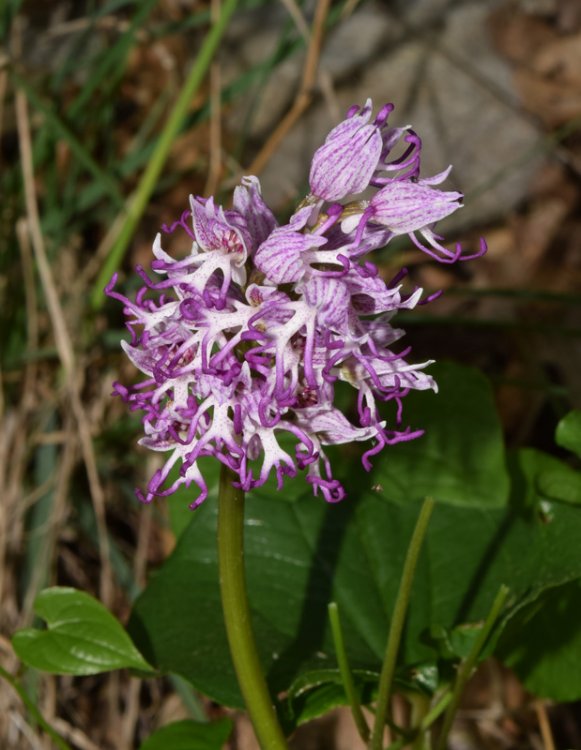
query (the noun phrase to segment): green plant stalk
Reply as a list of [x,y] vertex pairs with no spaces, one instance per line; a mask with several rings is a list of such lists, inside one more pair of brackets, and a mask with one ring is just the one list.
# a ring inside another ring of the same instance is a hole
[[430,697],[416,692],[407,696],[412,708],[411,719],[411,723],[412,727],[415,731],[415,737],[411,746],[411,750],[430,750],[430,738],[423,726],[423,722],[430,708]]
[[226,467],[222,465],[218,505],[218,552],[221,594],[225,626],[233,662],[242,694],[262,750],[287,750],[286,740],[278,721],[261,666],[252,629],[250,612],[246,590],[244,558],[244,492],[232,485],[235,475]]
[[503,607],[509,593],[509,588],[502,584],[496,596],[479,635],[466,658],[459,668],[452,692],[452,697],[447,709],[437,745],[437,750],[445,750],[448,736],[466,684],[472,673],[478,658]]
[[441,699],[425,716],[420,725],[420,731],[424,732],[431,727],[448,706],[452,699],[452,693],[448,692]]
[[345,690],[355,724],[359,734],[364,742],[368,742],[370,734],[369,728],[360,706],[359,700],[348,661],[340,620],[338,606],[336,602],[331,602],[328,606],[328,610],[335,649],[338,664],[341,675],[343,686]]
[[34,703],[26,691],[10,673],[0,665],[0,677],[10,684],[13,689],[19,696],[34,720],[46,733],[51,739],[55,746],[61,750],[72,750],[72,748],[56,731],[43,716]]
[[192,67],[159,138],[151,157],[135,191],[128,201],[124,220],[117,223],[120,227],[118,235],[102,267],[91,295],[91,305],[94,310],[100,309],[104,302],[103,289],[120,265],[130,240],[150,198],[167,159],[173,143],[181,128],[191,102],[205,75],[229,20],[239,0],[225,0],[219,17],[206,36],[195,62]]
[[389,706],[390,695],[403,628],[408,608],[415,571],[420,552],[434,505],[434,499],[429,497],[424,500],[407,552],[390,625],[385,654],[380,677],[378,697],[376,702],[375,721],[369,746],[370,750],[381,750],[383,733]]
[[[416,741],[418,734],[427,732],[448,706],[452,698],[452,693],[447,691],[439,701],[425,716],[421,721],[415,733]],[[405,732],[403,736],[389,745],[387,750],[400,750],[411,742],[413,738],[413,733],[409,733]],[[391,725],[388,721],[387,723]]]

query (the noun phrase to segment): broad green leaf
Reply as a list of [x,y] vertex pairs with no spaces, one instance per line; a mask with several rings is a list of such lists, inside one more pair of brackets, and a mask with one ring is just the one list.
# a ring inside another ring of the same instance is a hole
[[42,591],[35,600],[34,612],[47,623],[47,630],[30,628],[19,631],[13,636],[13,646],[19,658],[27,665],[41,671],[57,674],[90,675],[127,667],[151,673],[152,668],[141,655],[120,623],[102,604],[86,593],[71,588],[55,587]]
[[[497,649],[500,657],[518,673],[528,689],[543,697],[558,701],[578,700],[581,696],[581,674],[579,667],[581,656],[581,632],[578,627],[581,616],[581,590],[579,576],[568,575],[557,576],[553,585],[536,591],[508,620],[505,632],[501,634]],[[542,521],[546,528],[559,524],[565,505],[545,503],[540,489],[538,477],[561,462],[536,450],[528,449],[521,452],[519,458],[520,486],[527,489],[523,496],[524,506],[532,510]],[[571,574],[575,565],[571,555],[575,553],[574,542],[564,533],[556,542],[555,554],[561,554]],[[581,511],[578,507],[571,506],[568,510],[576,515],[570,515],[573,524]],[[540,570],[541,578],[545,571]]]
[[139,750],[221,750],[232,730],[232,722],[228,719],[208,723],[202,723],[186,720],[175,722],[162,727],[149,736],[141,746]]
[[[377,458],[372,476],[378,491],[390,499],[404,502],[431,494],[441,501],[464,505],[501,505],[506,501],[509,485],[501,430],[489,384],[477,370],[451,363],[435,365],[431,370],[439,385],[439,393],[426,392],[412,393],[404,399],[404,422],[426,431],[422,437],[414,441],[390,447],[384,456]],[[178,538],[195,516],[189,508],[198,491],[195,487],[180,489],[168,498],[170,522],[174,533]],[[213,459],[200,459],[200,467],[209,489],[208,502],[215,502],[218,490],[220,463]],[[295,499],[303,494],[303,484],[298,480],[285,483],[285,499]],[[352,390],[339,384],[338,395],[348,410]],[[261,494],[275,493],[276,482],[271,478]],[[178,477],[179,466],[175,466],[168,480],[168,485]],[[289,453],[294,450],[289,443]],[[337,473],[343,473],[340,465]]]
[[576,580],[545,592],[533,603],[519,611],[511,620],[499,643],[499,652],[506,664],[513,668],[522,680],[527,689],[539,696],[557,701],[577,701],[581,695],[581,602],[581,580]]
[[522,465],[528,476],[528,503],[541,502],[545,500],[563,502],[574,504],[581,504],[581,472],[577,472],[568,465],[549,455],[534,449],[523,449],[522,454]]
[[426,431],[419,439],[393,446],[386,450],[384,460],[378,461],[378,469],[374,474],[384,496],[390,499],[405,502],[430,495],[440,501],[460,505],[501,505],[507,500],[509,485],[501,427],[495,407],[491,388],[484,376],[475,369],[450,363],[442,363],[429,368],[438,384],[440,392],[412,392],[403,400],[403,423]]
[[[421,498],[430,493],[442,501],[458,504],[502,505],[508,494],[508,482],[500,424],[496,415],[489,384],[481,374],[472,368],[448,363],[431,368],[439,386],[439,393],[425,392],[410,394],[404,401],[405,422],[425,430],[425,435],[415,441],[390,447],[385,457],[377,458],[372,476],[380,492],[390,499],[404,501]],[[180,489],[168,498],[170,523],[175,536],[179,537],[195,516],[189,507],[199,491],[193,486]],[[209,489],[207,502],[215,502],[217,498],[220,464],[214,458],[203,458],[198,462]],[[285,499],[295,499],[303,494],[303,484],[299,481],[286,481]],[[337,390],[345,409],[349,408],[352,389],[346,386]],[[271,478],[261,494],[276,493],[276,480]],[[180,466],[175,466],[167,479],[168,485],[178,478]],[[294,450],[289,442],[288,451],[293,454]]]
[[[246,525],[246,559],[249,593],[259,649],[273,694],[287,690],[296,679],[312,670],[337,669],[327,617],[328,601],[339,603],[351,669],[378,672],[407,545],[419,510],[418,502],[392,502],[369,488],[369,481],[354,473],[351,484],[361,488],[341,504],[330,506],[310,494],[288,503],[281,492],[268,497],[257,493],[248,497]],[[429,642],[428,633],[435,625],[449,630],[462,625],[477,625],[485,618],[501,584],[508,585],[512,593],[509,612],[536,598],[542,590],[581,576],[581,557],[577,551],[581,530],[581,513],[575,505],[555,504],[551,521],[525,503],[530,481],[521,456],[512,467],[515,480],[511,506],[468,508],[438,503],[432,517],[417,570],[402,650],[401,668],[410,669],[439,658],[439,650]],[[145,655],[160,669],[180,673],[205,694],[227,705],[243,706],[229,658],[222,622],[215,548],[216,505],[208,502],[195,512],[195,519],[183,533],[171,558],[154,576],[134,607],[129,628]]]
[[558,424],[556,432],[556,441],[558,445],[576,454],[581,456],[581,410],[574,410],[565,416]]

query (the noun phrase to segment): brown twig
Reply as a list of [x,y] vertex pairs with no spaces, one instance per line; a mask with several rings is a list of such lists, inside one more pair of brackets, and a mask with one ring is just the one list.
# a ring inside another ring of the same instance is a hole
[[[140,510],[137,537],[137,545],[134,557],[133,570],[134,584],[141,589],[145,584],[148,551],[152,527],[153,516],[151,507],[145,507]],[[131,747],[133,744],[136,726],[139,719],[140,709],[139,700],[142,680],[132,677],[126,690],[126,700],[121,725],[121,747]]]
[[318,0],[316,9],[300,86],[291,109],[285,115],[251,164],[248,169],[248,173],[256,175],[260,174],[288,133],[311,104],[313,97],[313,92],[321,50],[325,24],[330,5],[330,0]]
[[7,88],[8,74],[6,70],[0,68],[0,138],[2,134],[4,115],[4,105]]
[[307,44],[308,43],[310,34],[309,28],[301,9],[296,1],[297,0],[281,0],[281,2],[293,20],[299,32]]
[[8,415],[2,418],[0,434],[0,484],[3,488],[3,501],[0,505],[0,601],[5,601],[4,595],[6,587],[7,569],[5,562],[9,535],[9,529],[8,514],[10,509],[9,500],[11,494],[8,479],[8,467],[10,463],[12,441],[16,428],[14,415]]
[[[3,489],[3,501],[0,511],[0,600],[4,601],[8,581],[4,564],[9,544],[13,543],[18,534],[18,528],[22,529],[22,520],[26,511],[21,501],[20,486],[25,470],[27,450],[27,427],[30,415],[35,409],[34,385],[37,367],[33,361],[27,361],[21,383],[21,395],[19,404],[4,414],[4,403],[0,402],[0,414],[2,418],[2,436],[0,440],[0,485]],[[26,346],[28,351],[32,351],[38,347],[38,316],[33,267],[33,259],[28,236],[26,232],[25,222],[19,220],[16,224],[16,235],[20,251],[24,285],[26,317]]]
[[100,747],[93,742],[85,733],[62,718],[58,717],[51,718],[51,723],[55,730],[65,738],[81,750],[100,750]]
[[[221,67],[219,61],[215,60],[210,65],[210,105],[209,162],[208,175],[204,191],[204,196],[211,196],[216,192],[221,174],[222,159],[221,102]],[[220,0],[212,0],[211,7],[212,22],[216,22],[220,15]]]
[[544,750],[556,750],[549,719],[545,703],[540,700],[534,701],[534,707],[538,722],[544,748]]
[[[46,543],[46,549],[55,548],[59,531],[63,526],[66,515],[68,490],[77,455],[77,433],[74,416],[67,415],[65,419],[65,433],[67,437],[63,445],[56,476],[51,483],[54,487],[53,504],[50,517],[42,530],[43,540],[50,539],[50,544]],[[42,565],[35,568],[32,573],[31,581],[25,596],[23,606],[23,622],[31,621],[34,600],[46,573],[46,566]],[[50,564],[50,552],[45,560],[45,564]]]
[[361,0],[347,0],[342,10],[341,14],[341,18],[345,20],[351,16],[359,4]]
[[41,229],[35,190],[29,115],[26,97],[22,90],[18,90],[15,95],[15,106],[28,226],[36,262],[47,304],[59,357],[65,373],[67,391],[69,396],[72,410],[76,420],[80,443],[88,478],[90,491],[96,519],[100,562],[100,597],[106,605],[111,602],[112,592],[112,579],[105,516],[105,505],[104,494],[99,477],[89,424],[80,399],[79,386],[72,345],[66,325],[63,311],[48,259]]

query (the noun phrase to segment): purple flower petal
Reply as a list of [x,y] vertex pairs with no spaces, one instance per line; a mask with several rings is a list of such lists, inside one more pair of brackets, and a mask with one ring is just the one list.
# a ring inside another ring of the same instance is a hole
[[369,206],[369,214],[371,221],[385,226],[394,234],[406,234],[422,229],[454,213],[461,205],[462,194],[457,192],[444,192],[418,183],[394,181],[384,186],[371,200]]
[[326,238],[298,232],[287,225],[274,230],[266,241],[262,243],[256,252],[254,260],[257,268],[264,273],[269,281],[279,284],[299,281],[304,274],[307,266],[301,256],[307,250],[320,247],[326,243]]
[[253,176],[242,177],[242,185],[235,188],[233,203],[234,209],[244,218],[248,233],[251,238],[252,250],[256,250],[259,245],[264,242],[277,225],[275,217],[262,198],[259,180]]
[[324,144],[314,153],[309,179],[311,190],[314,195],[327,201],[337,201],[352,193],[362,192],[368,185],[375,171],[382,152],[382,139],[379,129],[375,123],[369,123],[371,111],[371,103],[369,99],[362,112],[343,121],[330,132]]

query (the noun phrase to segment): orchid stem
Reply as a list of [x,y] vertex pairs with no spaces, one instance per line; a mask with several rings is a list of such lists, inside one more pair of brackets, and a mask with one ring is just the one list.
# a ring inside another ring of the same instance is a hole
[[475,667],[479,656],[501,612],[509,593],[509,588],[502,584],[497,594],[479,635],[465,660],[459,667],[452,693],[451,699],[446,711],[442,728],[438,739],[437,750],[445,750],[447,746],[447,739],[461,699],[465,686]]
[[218,548],[221,595],[225,625],[232,659],[242,694],[262,750],[287,750],[287,744],[276,714],[259,659],[252,627],[246,589],[244,555],[244,492],[231,484],[237,477],[226,467],[222,465],[218,506]]
[[368,725],[363,714],[348,661],[340,620],[338,606],[336,602],[331,602],[328,606],[328,610],[336,655],[342,681],[351,710],[354,721],[359,734],[364,742],[368,742],[370,734]]
[[424,500],[407,552],[390,626],[384,659],[379,684],[379,689],[375,712],[375,721],[369,746],[370,750],[381,750],[382,746],[384,729],[387,717],[392,685],[400,643],[410,598],[413,581],[417,563],[435,501],[429,497]]

